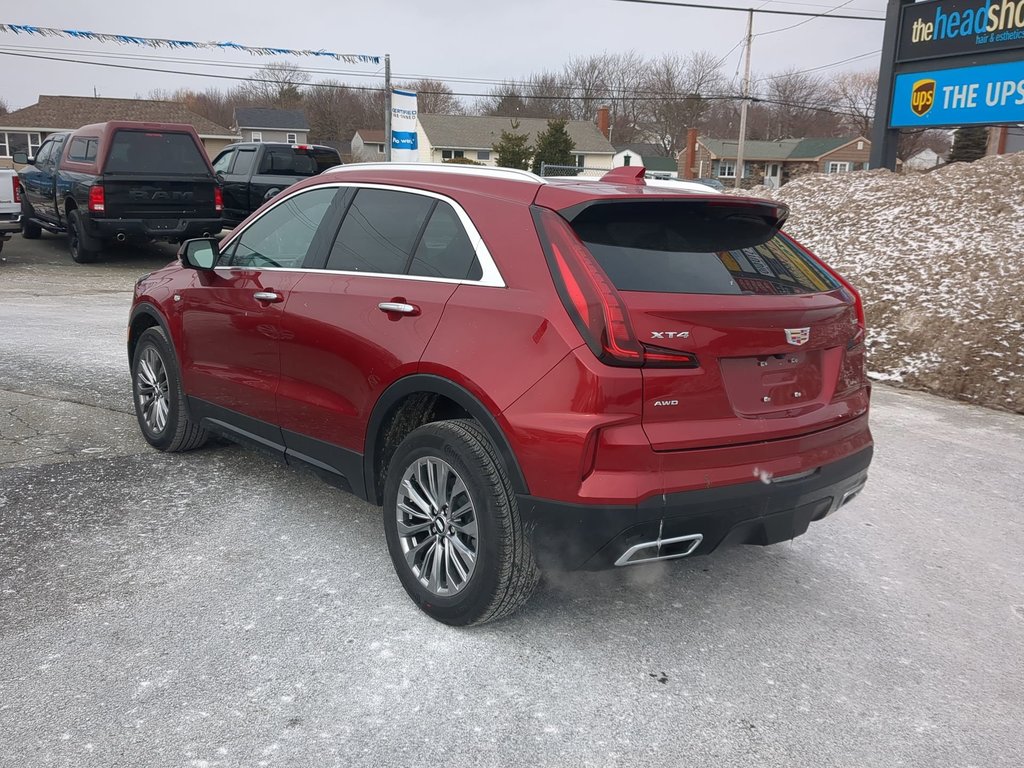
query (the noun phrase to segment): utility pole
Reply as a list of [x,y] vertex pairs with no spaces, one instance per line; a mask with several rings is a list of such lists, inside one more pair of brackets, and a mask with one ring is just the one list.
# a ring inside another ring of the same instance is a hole
[[391,162],[392,156],[392,96],[391,73],[390,55],[385,53],[385,90],[386,94],[385,105],[385,162]]
[[750,76],[753,16],[753,9],[749,9],[746,40],[745,71],[743,86],[743,100],[741,106],[740,127],[735,174],[735,189],[741,189],[744,172],[744,146],[746,138],[748,103],[750,92]]

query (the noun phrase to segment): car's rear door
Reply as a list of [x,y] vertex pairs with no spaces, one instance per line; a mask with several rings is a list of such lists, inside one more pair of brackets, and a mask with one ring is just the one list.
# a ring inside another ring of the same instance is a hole
[[609,202],[591,206],[574,217],[572,225],[621,295],[636,336],[649,350],[644,368],[643,427],[654,449],[666,451],[742,444],[809,433],[865,413],[868,391],[863,376],[863,330],[859,327],[854,298],[791,239],[773,230],[763,204],[723,199],[718,200]]
[[281,447],[283,442],[277,425],[276,393],[280,374],[281,317],[308,260],[316,257],[323,247],[322,223],[332,215],[338,186],[304,190],[286,198],[247,225],[225,244],[218,266],[212,271],[197,271],[191,286],[181,292],[180,308],[184,335],[182,370],[184,386],[200,414],[223,421],[257,441]]
[[463,224],[469,220],[453,202],[432,194],[379,187],[365,186],[351,189],[347,212],[321,270],[307,273],[294,290],[282,323],[281,346],[282,374],[278,395],[280,421],[290,451],[347,475],[359,470],[367,420],[380,393],[399,378],[416,371],[424,350],[440,320],[445,304],[461,282],[479,280],[481,271],[470,236]]

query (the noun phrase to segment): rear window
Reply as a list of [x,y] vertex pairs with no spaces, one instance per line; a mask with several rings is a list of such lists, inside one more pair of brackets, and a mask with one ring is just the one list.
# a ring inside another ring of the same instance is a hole
[[779,233],[774,221],[753,206],[726,203],[653,202],[594,204],[575,216],[571,224],[618,290],[629,291],[698,294],[796,294],[833,291],[840,286],[790,239]]
[[132,174],[210,175],[205,158],[191,136],[185,133],[150,131],[118,130],[113,138],[105,166],[105,172]]
[[329,168],[340,164],[339,156],[335,151],[327,149],[284,147],[271,147],[266,150],[260,165],[259,174],[266,174],[305,177],[315,175]]

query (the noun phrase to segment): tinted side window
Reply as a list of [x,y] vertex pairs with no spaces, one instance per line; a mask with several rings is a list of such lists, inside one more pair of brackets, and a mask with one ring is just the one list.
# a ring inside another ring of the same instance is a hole
[[47,165],[54,145],[52,141],[46,141],[39,149],[34,159],[37,167]]
[[235,153],[235,150],[227,150],[220,155],[212,164],[215,172],[220,173],[226,173],[229,169]]
[[218,266],[242,266],[258,268],[273,267],[298,268],[303,266],[320,225],[337,193],[337,188],[321,188],[298,194],[269,210],[245,229],[228,253],[222,255]]
[[454,209],[444,201],[438,203],[425,229],[410,266],[409,273],[413,275],[457,279],[481,279],[482,270],[468,236]]
[[256,153],[256,149],[240,149],[237,153],[234,165],[231,170],[232,175],[246,175],[251,171]]
[[833,291],[840,286],[805,253],[756,212],[736,205],[652,201],[645,203],[619,203],[591,206],[572,221],[573,227],[618,290],[702,294],[796,294]]
[[209,175],[205,158],[191,136],[185,133],[150,131],[118,130],[112,140],[105,168],[105,172],[149,174],[190,175],[196,174]]
[[434,204],[434,199],[415,194],[375,189],[360,189],[346,215],[325,267],[330,270],[357,271],[390,274],[404,273],[422,227]]
[[95,138],[77,137],[72,139],[68,152],[68,160],[80,162],[94,162],[99,141]]

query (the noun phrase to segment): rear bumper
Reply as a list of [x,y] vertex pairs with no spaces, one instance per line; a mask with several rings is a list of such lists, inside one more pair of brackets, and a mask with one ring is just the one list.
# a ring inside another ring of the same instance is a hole
[[22,227],[21,222],[21,215],[20,210],[10,213],[0,212],[0,236],[8,236],[20,232]]
[[123,234],[125,238],[144,238],[175,241],[217,234],[222,230],[222,222],[221,218],[191,219],[104,219],[89,217],[84,221],[87,234],[97,239],[112,240]]
[[824,518],[855,496],[865,484],[873,450],[870,446],[850,456],[790,477],[778,477],[767,483],[756,481],[733,485],[654,496],[635,506],[580,506],[522,495],[517,499],[540,565],[547,568],[596,570],[614,565],[633,547],[636,558],[654,556],[659,550],[657,545],[641,546],[666,539],[689,539],[684,545],[673,545],[676,549],[666,547],[664,553],[708,554],[721,546],[736,544],[773,544],[803,535],[811,522]]

